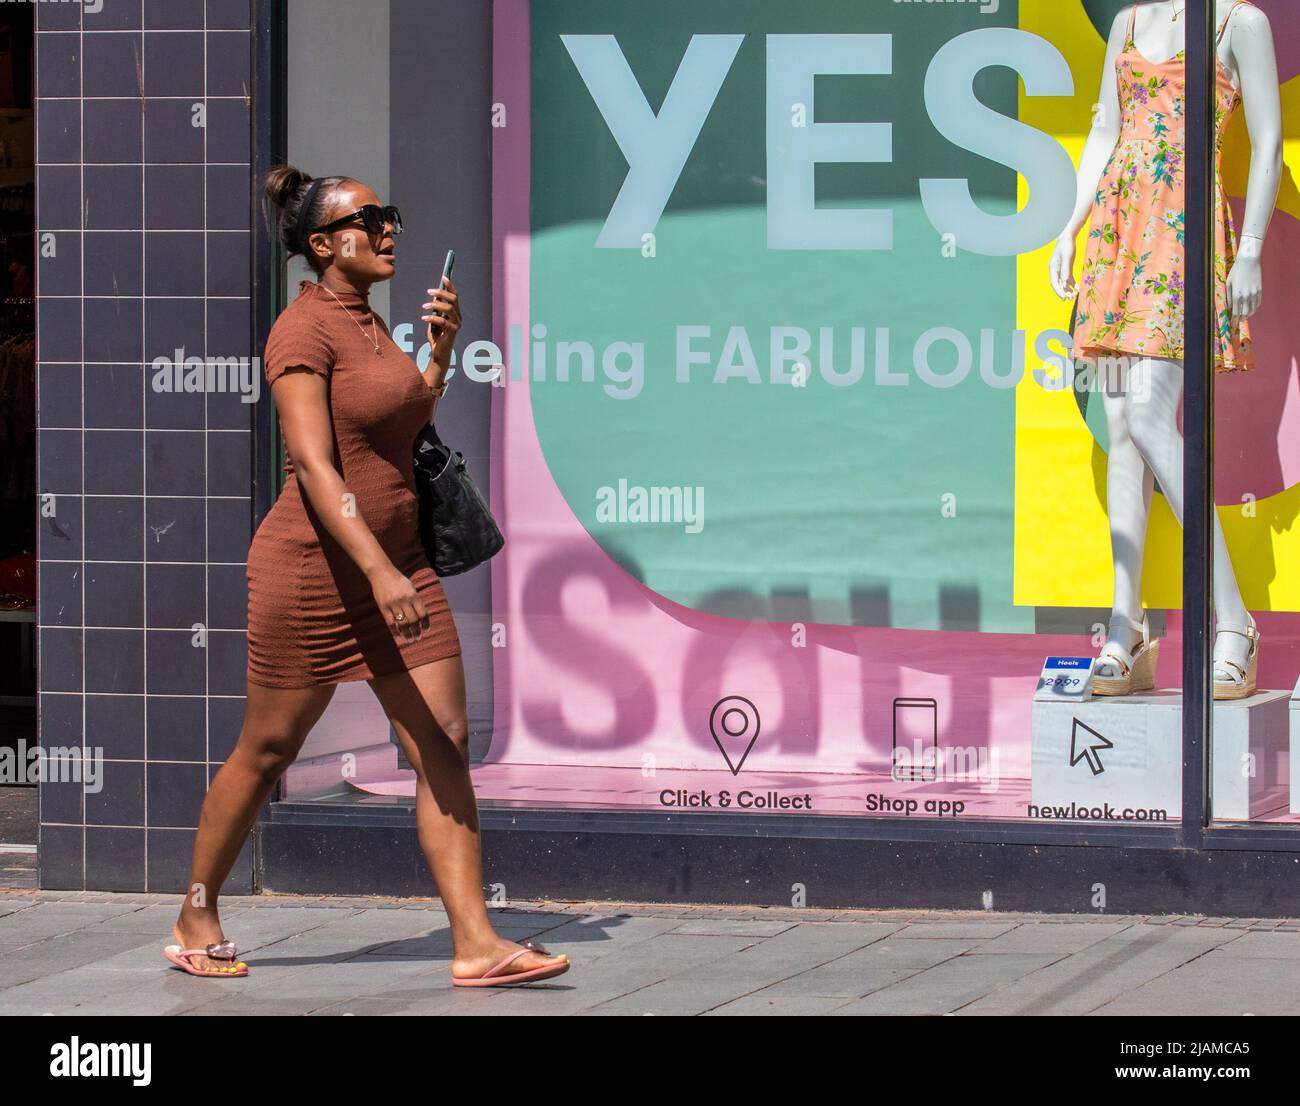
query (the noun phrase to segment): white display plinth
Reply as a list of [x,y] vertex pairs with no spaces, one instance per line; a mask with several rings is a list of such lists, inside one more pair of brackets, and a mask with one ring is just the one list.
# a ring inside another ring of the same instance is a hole
[[1034,703],[1032,710],[1032,815],[1048,819],[1084,819],[1092,821],[1157,821],[1178,819],[1180,812],[1181,780],[1181,693],[1174,691],[1153,691],[1125,697],[1097,698],[1082,703]]
[[[1081,703],[1034,703],[1032,710],[1032,802],[1037,818],[1154,823],[1180,815],[1182,759],[1182,694],[1175,690],[1161,690],[1124,697],[1097,698]],[[1262,691],[1245,700],[1213,704],[1212,816],[1219,819],[1255,819],[1286,804],[1289,724],[1288,692]]]
[[1221,701],[1214,704],[1211,768],[1211,814],[1214,819],[1252,821],[1280,810],[1287,805],[1289,745],[1289,692],[1260,691],[1249,698],[1236,702]]

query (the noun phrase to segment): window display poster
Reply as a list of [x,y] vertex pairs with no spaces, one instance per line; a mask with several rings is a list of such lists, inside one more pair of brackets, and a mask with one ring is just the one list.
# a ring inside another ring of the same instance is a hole
[[[1111,602],[1112,565],[1105,496],[1106,442],[1099,406],[1069,387],[1071,308],[1051,292],[1047,257],[1075,202],[1075,166],[1092,121],[1115,3],[1045,0],[950,3],[669,0],[649,7],[584,0],[496,0],[493,18],[493,333],[459,350],[461,372],[493,392],[491,501],[508,541],[492,563],[494,734],[475,784],[486,801],[704,813],[1165,821],[1177,818],[1177,778],[1138,746],[1178,730],[1176,716],[1035,717],[1032,699],[1045,656],[1094,656]],[[1283,525],[1300,476],[1290,424],[1300,398],[1277,297],[1254,322],[1257,353],[1290,368],[1220,385],[1219,505],[1253,610],[1300,611],[1296,528]],[[1177,690],[1181,544],[1177,523],[1157,494],[1142,583],[1146,607],[1170,611],[1156,688]],[[1230,195],[1240,195],[1249,152],[1239,125],[1231,132],[1224,173]],[[1035,802],[1036,759],[1049,756],[1070,802]],[[1300,38],[1274,21],[1285,83],[1300,66]],[[1279,258],[1300,212],[1293,185],[1280,202]],[[1272,462],[1233,462],[1263,441]],[[1030,739],[1038,725],[1054,729],[1042,752]],[[1232,509],[1250,492],[1260,508],[1253,516]]]

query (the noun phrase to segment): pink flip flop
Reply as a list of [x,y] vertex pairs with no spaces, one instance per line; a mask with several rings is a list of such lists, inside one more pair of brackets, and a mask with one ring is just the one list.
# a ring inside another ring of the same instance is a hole
[[551,978],[562,974],[568,970],[571,965],[566,959],[561,963],[508,974],[501,974],[518,958],[528,952],[535,952],[545,956],[553,955],[539,944],[531,941],[525,941],[521,949],[511,953],[481,976],[472,978],[462,978],[452,977],[453,986],[462,987],[487,987],[502,986]]
[[[237,960],[238,949],[232,941],[224,941],[201,948],[193,949],[184,949],[179,945],[174,944],[166,946],[163,951],[165,958],[176,967],[194,976],[216,977],[223,978],[243,977],[249,975],[247,964]],[[194,956],[207,956],[210,960],[229,961],[230,967],[219,966],[202,969],[196,968],[189,960]]]

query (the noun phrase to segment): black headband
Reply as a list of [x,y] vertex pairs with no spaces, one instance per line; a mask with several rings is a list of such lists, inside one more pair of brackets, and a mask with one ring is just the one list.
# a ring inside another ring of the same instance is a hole
[[307,224],[309,219],[310,211],[319,190],[327,181],[323,178],[319,178],[312,181],[301,205],[297,221],[296,240],[299,251],[305,254],[307,250],[306,236],[309,230]]

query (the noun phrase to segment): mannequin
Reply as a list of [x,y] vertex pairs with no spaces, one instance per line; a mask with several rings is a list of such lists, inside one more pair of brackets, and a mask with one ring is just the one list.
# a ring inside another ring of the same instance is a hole
[[[1183,387],[1181,283],[1184,270],[1180,237],[1186,193],[1181,164],[1186,122],[1178,110],[1151,115],[1166,104],[1182,107],[1186,0],[1144,0],[1119,12],[1110,33],[1098,109],[1080,161],[1076,207],[1055,246],[1050,265],[1053,288],[1063,300],[1080,296],[1074,355],[1114,358],[1101,381],[1109,438],[1107,495],[1116,585],[1108,636],[1094,669],[1097,694],[1124,694],[1153,687],[1158,642],[1152,642],[1140,599],[1141,564],[1155,481],[1181,524],[1183,516],[1183,441],[1176,422]],[[1244,0],[1217,0],[1219,139],[1240,98],[1253,147],[1247,197],[1239,247],[1220,183],[1216,304],[1220,333],[1216,343],[1216,371],[1250,369],[1248,318],[1259,308],[1262,289],[1261,253],[1282,177],[1282,124],[1276,60],[1270,26],[1264,13]],[[1214,518],[1214,698],[1235,699],[1254,693],[1259,641],[1254,619],[1245,609],[1217,514]],[[1076,237],[1087,219],[1093,220],[1082,294],[1073,277]],[[1131,250],[1126,254],[1098,240],[1116,225],[1129,232]],[[1172,280],[1153,294],[1150,279],[1167,257]],[[1133,190],[1110,191],[1113,182],[1131,171]],[[1154,156],[1161,143],[1169,147],[1168,156]],[[1144,263],[1155,254],[1154,273]]]

